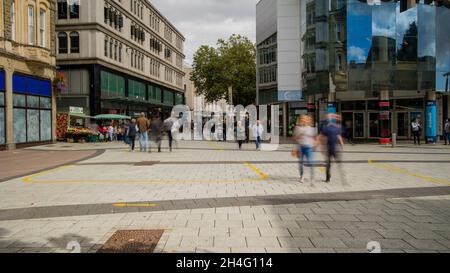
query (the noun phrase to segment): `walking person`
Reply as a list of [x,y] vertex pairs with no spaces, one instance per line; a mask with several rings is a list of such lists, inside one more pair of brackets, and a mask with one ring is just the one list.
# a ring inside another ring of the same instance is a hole
[[344,142],[342,136],[342,130],[339,124],[340,118],[338,115],[332,114],[334,115],[329,115],[329,119],[328,124],[322,127],[322,131],[320,136],[321,142],[325,144],[327,150],[326,153],[326,178],[325,182],[328,183],[331,181],[331,162],[333,158],[336,163],[338,163],[341,179],[342,184],[347,185],[345,178],[341,165],[339,161],[341,160],[340,153],[338,146],[339,145],[342,151],[344,148]]
[[317,135],[316,130],[313,126],[313,122],[311,116],[305,115],[298,118],[296,126],[294,132],[294,140],[297,144],[298,155],[299,159],[300,181],[302,184],[304,181],[304,159],[306,158],[308,166],[310,167],[311,177],[310,181],[312,186],[314,181],[314,163],[313,156],[314,148],[316,144],[317,140]]
[[130,151],[133,152],[134,152],[135,148],[135,142],[138,129],[137,131],[136,119],[132,119],[130,123],[127,125],[126,138],[130,147]]
[[157,115],[156,118],[153,119],[150,126],[150,130],[151,140],[155,142],[158,148],[158,153],[161,153],[162,136],[163,130],[163,123],[162,123],[160,115]]
[[420,123],[418,118],[415,118],[411,125],[413,137],[414,139],[414,145],[418,145],[417,144],[420,146],[421,144],[420,135],[422,128],[421,124]]
[[163,126],[163,130],[166,134],[167,132],[169,143],[169,148],[170,152],[172,152],[173,142],[172,128],[174,124],[177,120],[177,119],[173,117],[170,117],[164,121]]
[[140,116],[136,122],[138,128],[139,136],[140,151],[143,152],[147,152],[148,150],[148,132],[150,128],[150,122],[146,117],[144,113],[141,113]]
[[242,146],[244,142],[246,139],[245,128],[243,128],[241,120],[237,122],[236,131],[236,136],[238,144],[239,150],[242,150]]
[[262,136],[264,132],[264,129],[262,125],[260,120],[258,120],[255,125],[253,125],[251,129],[254,137],[255,138],[256,148],[257,151],[261,151]]
[[444,127],[444,135],[445,145],[450,145],[450,119],[447,119],[445,124]]

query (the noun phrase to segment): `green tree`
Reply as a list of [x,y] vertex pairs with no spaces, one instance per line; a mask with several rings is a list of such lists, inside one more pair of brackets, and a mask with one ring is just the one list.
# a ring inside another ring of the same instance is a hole
[[237,105],[241,104],[245,106],[255,103],[256,93],[256,54],[255,45],[247,38],[240,35],[233,35],[227,40],[219,39],[217,43],[217,48],[203,45],[197,51],[194,55],[193,64],[193,70],[191,78],[197,89],[197,95],[204,95],[206,100],[210,102],[222,99],[226,99],[230,103],[228,90],[230,86],[233,91],[233,104]]

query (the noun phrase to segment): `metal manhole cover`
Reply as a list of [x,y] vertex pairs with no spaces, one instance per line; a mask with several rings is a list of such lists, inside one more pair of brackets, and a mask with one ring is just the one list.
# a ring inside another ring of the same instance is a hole
[[144,161],[136,163],[135,162],[134,166],[151,166],[161,163],[158,161]]
[[152,253],[156,247],[164,231],[162,230],[120,230],[115,233],[96,253]]

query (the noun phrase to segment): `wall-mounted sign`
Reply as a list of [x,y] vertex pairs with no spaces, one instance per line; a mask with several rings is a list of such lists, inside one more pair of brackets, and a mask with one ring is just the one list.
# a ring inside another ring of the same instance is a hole
[[81,107],[69,107],[69,110],[70,114],[82,114],[84,113],[84,109]]

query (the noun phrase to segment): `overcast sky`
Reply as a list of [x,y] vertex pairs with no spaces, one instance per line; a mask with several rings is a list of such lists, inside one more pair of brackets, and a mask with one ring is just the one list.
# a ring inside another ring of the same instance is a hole
[[255,22],[256,4],[259,0],[150,0],[159,11],[175,25],[176,28],[182,32],[186,39],[184,51],[186,57],[185,62],[191,65],[193,55],[200,45],[206,45],[215,46],[218,38],[227,38],[232,34],[241,34],[247,36],[254,42],[255,40]]

